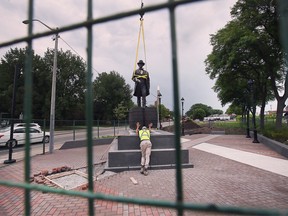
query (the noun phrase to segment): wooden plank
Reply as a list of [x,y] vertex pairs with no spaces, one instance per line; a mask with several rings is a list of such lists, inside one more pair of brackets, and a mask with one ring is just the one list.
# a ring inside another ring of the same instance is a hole
[[130,179],[134,185],[138,184],[137,180],[133,177],[130,177]]

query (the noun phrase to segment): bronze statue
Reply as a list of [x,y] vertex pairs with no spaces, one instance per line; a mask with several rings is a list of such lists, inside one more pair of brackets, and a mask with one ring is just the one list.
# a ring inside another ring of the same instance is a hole
[[138,107],[141,107],[141,97],[142,99],[142,107],[145,108],[146,106],[146,95],[147,97],[150,93],[150,82],[149,73],[142,67],[146,64],[141,60],[137,63],[139,68],[138,69],[134,71],[132,78],[133,81],[135,82],[134,93],[133,95],[137,97],[137,103]]

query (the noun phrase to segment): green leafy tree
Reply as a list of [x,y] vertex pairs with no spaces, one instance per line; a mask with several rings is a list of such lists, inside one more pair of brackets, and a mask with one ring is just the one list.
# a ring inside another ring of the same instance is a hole
[[198,119],[201,121],[203,121],[203,120],[206,115],[206,113],[204,109],[200,108],[195,108],[192,113],[192,118],[193,120]]
[[166,118],[169,118],[170,117],[170,113],[171,113],[169,109],[164,106],[166,105],[161,104],[160,108],[161,110],[161,121]]
[[242,115],[243,113],[243,107],[232,104],[231,104],[226,111],[226,114],[232,115],[230,114]]
[[[86,65],[82,58],[76,55],[72,54],[69,50],[64,52],[63,50],[59,50],[57,54],[58,54],[57,63],[57,68],[56,89],[55,118],[59,120],[76,119],[84,119],[85,90],[86,78],[85,80],[86,69]],[[52,68],[53,64],[54,50],[48,49],[45,53],[44,59],[46,68],[46,73],[50,75],[50,80],[52,76]],[[51,90],[49,90],[49,99],[51,94]],[[49,84],[52,82],[50,81]]]
[[[282,114],[288,95],[288,91],[287,84],[288,80],[287,67],[287,62],[283,62],[283,52],[281,46],[279,35],[280,30],[279,27],[279,18],[283,17],[284,14],[281,15],[278,10],[278,1],[260,0],[247,1],[239,0],[233,8],[231,12],[232,16],[248,29],[255,35],[256,39],[254,46],[254,49],[258,58],[262,58],[260,62],[263,66],[262,78],[262,82],[266,81],[268,84],[260,86],[256,84],[254,92],[254,97],[261,97],[261,125],[264,124],[264,109],[267,101],[272,99],[271,98],[268,93],[267,98],[263,97],[263,92],[268,92],[272,89],[274,98],[277,100],[277,106],[276,127],[279,128],[282,126]],[[283,96],[278,95],[282,91],[284,92]],[[257,82],[257,77],[253,80]],[[260,95],[258,89],[260,88]]]
[[[9,113],[8,117],[10,117],[11,109],[11,105],[13,90],[13,85],[14,73],[16,69],[16,65],[17,66],[17,70],[22,70],[23,68],[23,64],[25,55],[25,50],[19,49],[11,49],[1,58],[0,71],[0,113]],[[23,102],[18,103],[21,96],[19,92],[16,96],[16,108],[15,115],[19,115],[20,114],[19,105],[22,106]],[[21,81],[17,78],[17,83],[19,87],[16,89],[19,89],[21,85]],[[22,58],[19,57],[22,56]],[[20,63],[21,65],[18,64]]]
[[[18,117],[23,112],[24,84],[24,74],[25,76],[24,66],[26,51],[25,47],[20,49],[16,48],[15,49],[11,49],[1,58],[0,69],[0,113],[11,113],[11,103],[13,91],[13,85],[14,73],[17,69],[16,80],[16,94],[15,113],[14,117]],[[32,108],[33,118],[42,118],[44,103],[47,92],[46,84],[47,82],[47,74],[43,74],[42,79],[40,73],[43,72],[43,62],[40,56],[33,54],[33,65],[32,78],[33,82],[32,101]]]
[[[44,59],[37,55],[34,59],[33,62],[33,69],[32,73],[33,79],[33,102],[32,111],[34,118],[39,119],[49,119],[50,113],[51,95],[52,77],[51,72],[52,74],[50,67],[46,64],[45,59]],[[56,107],[56,112],[58,108],[59,107]]]
[[218,114],[219,115],[223,114],[223,111],[218,109],[213,109],[212,112],[212,114]]
[[[78,57],[74,55],[69,51],[63,52],[61,49],[58,53],[58,65],[56,91],[56,119],[84,119],[84,111],[85,71],[85,63]],[[25,73],[24,68],[26,49],[20,49],[17,48],[9,50],[1,59],[0,68],[0,113],[11,113],[11,101],[13,90],[13,82],[15,67],[17,65],[18,72],[15,116],[19,116],[23,111],[24,85],[24,77]],[[43,57],[33,54],[32,75],[33,84],[32,89],[32,117],[35,119],[49,119],[50,112],[52,69],[53,64],[54,50],[49,50],[49,48]]]
[[94,118],[101,120],[112,120],[114,117],[114,109],[118,107],[120,103],[127,111],[133,106],[132,97],[132,90],[129,84],[126,84],[125,79],[118,72],[112,71],[109,73],[105,73],[107,72],[100,73],[93,83],[94,89]]
[[193,116],[193,113],[195,109],[200,109],[204,110],[205,114],[204,118],[205,117],[208,116],[212,114],[213,114],[213,110],[211,106],[207,106],[207,105],[200,103],[198,103],[191,106],[191,107],[186,113],[187,116]]
[[[239,0],[232,9],[231,14],[234,19],[226,25],[223,29],[219,30],[216,34],[211,36],[211,43],[213,47],[212,53],[207,56],[206,63],[206,70],[211,79],[216,79],[214,89],[217,93],[222,105],[229,103],[233,103],[244,106],[245,105],[251,107],[251,111],[254,117],[256,110],[256,105],[261,105],[261,126],[264,126],[264,112],[267,101],[272,99],[272,89],[274,93],[274,97],[278,97],[275,90],[279,90],[279,84],[283,83],[284,74],[282,68],[283,67],[282,54],[278,37],[278,16],[276,12],[276,5],[275,1],[261,0],[253,0],[249,1]],[[253,89],[249,88],[247,84],[250,79],[254,81]],[[282,101],[280,104],[283,110]],[[253,101],[248,99],[253,97]],[[248,90],[250,94],[246,94]]]
[[126,118],[127,118],[128,109],[122,104],[124,104],[122,100],[115,109],[114,107],[114,109],[113,112],[116,119],[118,120],[122,120]]

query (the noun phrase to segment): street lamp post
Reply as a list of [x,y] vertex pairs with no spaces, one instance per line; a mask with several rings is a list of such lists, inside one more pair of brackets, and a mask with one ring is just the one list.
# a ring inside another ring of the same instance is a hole
[[[5,159],[4,164],[10,164],[16,162],[16,159],[12,159],[13,146],[13,142],[15,142],[15,140],[13,140],[14,122],[15,108],[16,96],[17,88],[18,70],[18,66],[16,62],[15,67],[14,73],[13,86],[13,93],[12,97],[11,112],[11,119],[10,124],[11,122],[10,129],[10,138],[8,142],[9,151],[8,156],[8,160],[6,160]],[[18,59],[15,60],[18,61]]]
[[256,118],[255,116],[256,112],[256,108],[254,92],[254,81],[250,79],[249,81],[248,79],[248,85],[250,92],[252,96],[252,113],[253,129],[254,140],[251,142],[255,143],[259,143],[257,134],[256,123]]
[[182,136],[184,136],[185,135],[184,130],[184,99],[182,96],[181,100],[182,108]]
[[[57,60],[58,42],[58,38],[59,36],[57,32],[55,35],[55,43],[54,54],[53,67],[52,78],[51,97],[50,118],[50,138],[49,149],[49,153],[53,153],[54,149],[54,137],[55,119],[55,107],[56,89],[56,82],[57,64]],[[39,22],[46,27],[52,31],[52,30],[56,30],[54,29],[48,26],[48,25],[37,19],[32,19],[32,21],[36,21]],[[25,24],[29,24],[29,20],[24,20],[23,23]]]
[[246,122],[247,126],[246,133],[246,138],[251,138],[250,134],[249,121],[250,121],[249,118],[249,109],[247,105],[246,110]]
[[158,94],[159,104],[159,126],[160,124],[159,129],[162,129],[161,120],[161,99],[162,93],[161,95],[160,90]]
[[246,138],[251,138],[250,133],[250,124],[249,120],[250,108],[251,107],[250,102],[250,92],[249,85],[247,90],[246,88],[244,92],[245,98],[246,99],[245,102],[246,102],[245,105],[245,111],[246,127]]

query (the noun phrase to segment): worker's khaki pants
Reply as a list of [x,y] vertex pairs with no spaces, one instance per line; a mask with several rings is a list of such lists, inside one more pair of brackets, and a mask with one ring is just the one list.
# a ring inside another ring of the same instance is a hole
[[150,141],[151,140],[143,140],[143,142],[142,140],[140,144],[141,154],[141,166],[143,166],[147,169],[149,165],[151,152],[152,144]]

